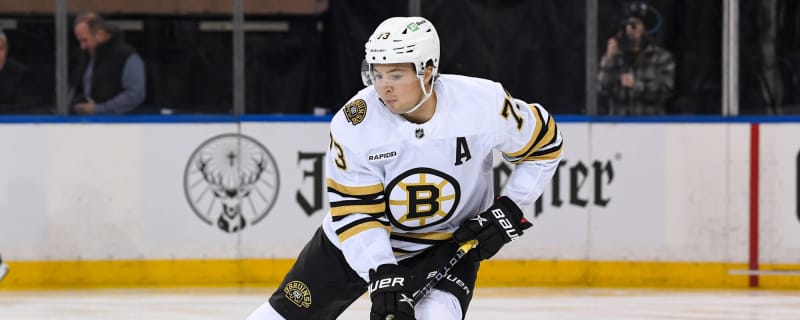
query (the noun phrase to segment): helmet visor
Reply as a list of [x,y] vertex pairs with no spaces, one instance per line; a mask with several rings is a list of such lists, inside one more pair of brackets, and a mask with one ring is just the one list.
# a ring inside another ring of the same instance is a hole
[[393,86],[410,84],[418,81],[418,77],[412,65],[408,64],[407,67],[403,67],[396,65],[385,65],[376,69],[373,64],[369,68],[368,74],[371,81],[375,86]]

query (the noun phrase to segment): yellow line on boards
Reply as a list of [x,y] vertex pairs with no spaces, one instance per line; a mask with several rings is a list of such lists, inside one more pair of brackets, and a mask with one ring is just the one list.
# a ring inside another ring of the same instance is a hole
[[[0,290],[25,289],[117,288],[136,287],[219,287],[242,286],[277,286],[293,263],[294,259],[242,259],[238,260],[113,260],[91,261],[7,261],[10,271],[5,280],[0,283]],[[509,260],[490,260],[482,263],[478,281],[479,287],[496,286],[529,287],[538,286],[647,287],[696,288],[748,288],[748,276],[729,271],[747,269],[747,263],[688,262],[559,261]],[[800,276],[792,274],[783,275],[778,272],[774,275],[760,277],[760,288],[773,289],[800,289]],[[762,265],[760,270],[798,270],[800,266],[794,265]]]

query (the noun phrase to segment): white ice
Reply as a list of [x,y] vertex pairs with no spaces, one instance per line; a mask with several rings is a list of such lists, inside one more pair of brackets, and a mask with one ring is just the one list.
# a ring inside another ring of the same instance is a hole
[[[691,290],[548,288],[478,288],[467,317],[470,320],[545,320],[657,320],[669,319],[770,320],[800,320],[800,291],[738,290]],[[138,319],[158,320],[243,319],[266,299],[273,289],[267,288],[238,288],[234,289],[113,289],[29,291],[0,290],[0,319],[28,320],[73,319],[79,320]],[[345,320],[368,320],[369,301],[362,297],[338,319]]]

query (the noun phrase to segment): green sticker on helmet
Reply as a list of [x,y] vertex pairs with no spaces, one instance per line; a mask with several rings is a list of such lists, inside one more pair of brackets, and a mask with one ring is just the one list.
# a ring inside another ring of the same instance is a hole
[[407,25],[407,29],[413,32],[417,31],[419,28],[417,23],[411,23]]

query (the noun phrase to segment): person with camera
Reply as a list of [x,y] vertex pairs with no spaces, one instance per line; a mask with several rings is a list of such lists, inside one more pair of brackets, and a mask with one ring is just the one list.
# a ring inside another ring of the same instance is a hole
[[673,56],[670,52],[655,44],[645,29],[645,16],[654,9],[641,2],[633,2],[626,8],[625,19],[621,20],[622,25],[614,36],[608,39],[606,51],[601,59],[598,76],[599,92],[608,100],[608,115],[662,115],[666,113],[666,101],[672,94],[674,87],[675,64]]

